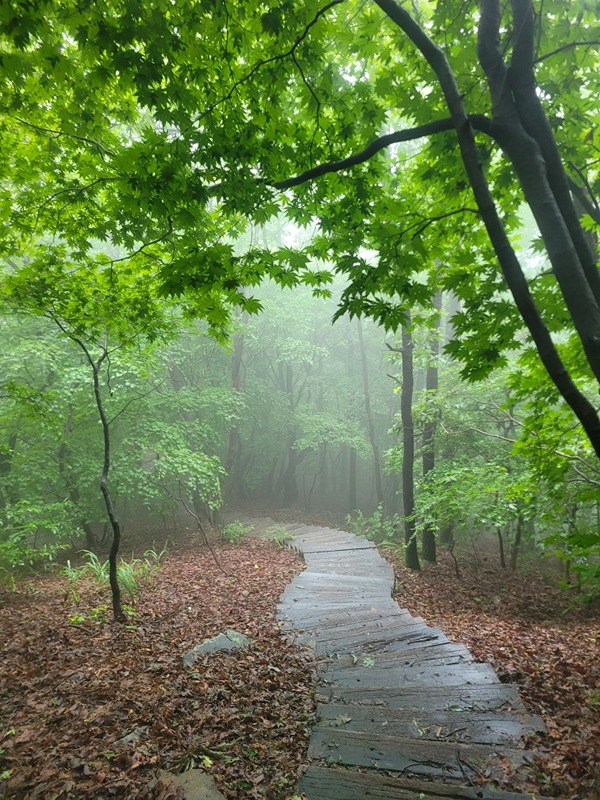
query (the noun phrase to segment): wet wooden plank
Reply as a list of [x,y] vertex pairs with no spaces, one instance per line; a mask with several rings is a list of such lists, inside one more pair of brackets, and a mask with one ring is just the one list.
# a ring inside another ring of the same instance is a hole
[[[311,800],[505,800],[530,800],[531,795],[524,795],[508,792],[490,790],[480,787],[468,787],[412,780],[402,776],[387,775],[370,770],[363,772],[331,767],[308,766],[299,780],[298,791]],[[540,800],[549,799],[536,796]]]
[[484,777],[490,781],[504,778],[504,764],[509,762],[514,769],[529,760],[532,755],[526,751],[491,745],[469,744],[395,737],[337,729],[325,729],[317,727],[312,732],[308,753],[309,758],[324,758],[333,763],[397,771],[408,777],[425,777],[442,778],[446,781],[466,782],[471,778]]
[[322,630],[348,624],[366,619],[376,620],[381,619],[391,620],[396,618],[405,619],[409,616],[408,612],[395,608],[391,605],[383,604],[377,606],[371,605],[361,606],[359,611],[354,605],[337,606],[332,610],[319,610],[304,607],[279,612],[278,617],[283,628],[306,631]]
[[[395,652],[383,652],[369,656],[372,664],[379,667],[396,666],[406,666],[411,667],[423,663],[427,666],[430,662],[437,666],[448,664],[472,663],[474,659],[469,650],[463,645],[448,641],[440,643],[435,643],[427,647],[410,650],[402,650]],[[350,666],[354,663],[355,655],[338,655],[330,659],[330,663],[335,663],[341,667]]]
[[295,578],[289,586],[310,590],[326,586],[330,588],[338,588],[345,591],[354,587],[361,587],[372,588],[381,587],[388,595],[391,590],[389,576],[383,572],[376,574],[342,574],[332,571],[316,572],[309,568]]
[[504,684],[489,684],[487,685],[475,685],[432,687],[386,687],[384,692],[378,688],[330,686],[321,685],[318,690],[321,698],[333,702],[342,702],[349,704],[384,706],[406,712],[423,712],[446,711],[469,712],[511,712],[524,713],[524,707],[515,686]]
[[328,631],[303,633],[299,637],[299,642],[310,642],[319,654],[334,653],[369,652],[380,651],[390,644],[396,645],[399,640],[414,642],[424,636],[428,637],[431,630],[424,623],[408,619],[384,627],[350,626],[343,630],[332,629]]
[[358,618],[354,615],[343,616],[338,615],[328,620],[321,620],[315,625],[307,626],[306,631],[321,638],[329,637],[337,638],[355,631],[363,631],[370,632],[389,629],[395,625],[411,625],[416,618],[407,613],[403,614],[381,614],[370,612]]
[[488,664],[471,663],[429,667],[422,665],[409,666],[389,666],[384,668],[377,666],[363,666],[367,657],[362,659],[358,659],[355,666],[340,669],[335,667],[326,670],[322,677],[325,681],[339,687],[348,687],[359,686],[364,688],[405,687],[428,687],[499,684],[499,680],[493,668]]
[[365,551],[376,550],[376,546],[372,543],[366,540],[348,541],[340,541],[324,542],[316,541],[308,543],[296,540],[302,551],[307,555],[312,554],[351,551]]
[[396,737],[471,743],[517,746],[522,737],[534,730],[544,730],[542,719],[524,714],[445,711],[434,711],[427,713],[421,711],[409,712],[378,706],[349,706],[345,704],[329,703],[317,705],[317,719],[319,728],[331,727]]

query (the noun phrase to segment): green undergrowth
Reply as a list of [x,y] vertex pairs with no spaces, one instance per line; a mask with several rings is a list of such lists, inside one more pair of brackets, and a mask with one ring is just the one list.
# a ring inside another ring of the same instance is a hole
[[[142,587],[159,571],[162,561],[167,552],[167,545],[160,551],[150,549],[145,551],[142,558],[121,559],[117,565],[117,575],[120,587],[130,604],[133,604]],[[65,596],[68,601],[75,605],[79,605],[81,597],[81,590],[84,585],[94,584],[104,587],[109,585],[109,562],[99,558],[97,554],[91,551],[82,551],[86,562],[78,567],[73,566],[69,560],[60,572],[61,576],[66,579],[67,585]],[[102,609],[96,609],[98,613]]]

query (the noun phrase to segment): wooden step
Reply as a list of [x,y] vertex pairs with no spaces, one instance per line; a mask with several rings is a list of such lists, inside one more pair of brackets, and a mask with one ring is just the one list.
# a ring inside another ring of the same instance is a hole
[[460,783],[471,780],[497,781],[505,778],[505,768],[510,765],[511,771],[532,759],[531,754],[523,750],[501,746],[395,737],[372,733],[357,732],[343,729],[317,726],[312,732],[308,753],[308,759],[324,758],[333,764],[341,763],[347,765],[397,771],[409,778],[425,777]]
[[507,712],[514,711],[520,714],[524,712],[524,707],[517,690],[514,686],[505,684],[488,684],[486,685],[472,685],[429,687],[397,687],[393,686],[368,688],[359,686],[348,687],[328,685],[321,685],[318,690],[320,697],[331,701],[349,704],[384,706],[393,709],[416,712],[450,711],[471,712]]
[[[531,794],[526,795],[510,792],[495,791],[476,786],[467,787],[431,782],[411,780],[401,776],[388,775],[371,770],[363,772],[332,767],[310,766],[305,769],[298,785],[298,791],[309,800],[531,800]],[[549,800],[537,795],[537,800]]]
[[544,730],[542,719],[523,714],[495,712],[429,711],[404,711],[383,706],[351,706],[341,703],[318,704],[317,711],[317,723],[319,728],[331,727],[397,737],[458,742],[516,746],[523,737],[535,730]]

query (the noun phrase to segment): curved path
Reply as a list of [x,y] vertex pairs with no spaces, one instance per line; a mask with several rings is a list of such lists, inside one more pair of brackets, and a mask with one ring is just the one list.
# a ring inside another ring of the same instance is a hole
[[[505,772],[527,763],[532,754],[520,748],[522,737],[544,727],[541,720],[528,715],[514,686],[502,684],[490,664],[475,663],[466,646],[450,642],[440,629],[431,627],[399,606],[391,597],[394,580],[393,570],[371,542],[342,531],[304,525],[284,525],[295,537],[290,543],[303,555],[307,568],[290,583],[281,598],[278,611],[281,627],[314,649],[322,665],[317,695],[317,720],[310,739],[307,764],[297,788],[309,800],[448,800],[529,800],[531,796],[488,790]],[[271,519],[250,520],[257,534],[275,524]]]

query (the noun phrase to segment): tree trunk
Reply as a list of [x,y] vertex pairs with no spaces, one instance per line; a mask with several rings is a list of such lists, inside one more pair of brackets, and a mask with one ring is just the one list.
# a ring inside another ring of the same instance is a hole
[[511,571],[516,572],[517,568],[517,564],[522,538],[523,530],[525,523],[524,517],[522,513],[519,513],[517,520],[515,536],[511,551],[510,563]]
[[120,590],[117,571],[117,559],[119,551],[121,538],[121,527],[110,491],[108,480],[111,460],[110,437],[110,424],[104,408],[100,386],[99,373],[102,363],[109,356],[106,348],[104,353],[95,363],[90,360],[92,366],[94,391],[96,403],[102,426],[104,447],[103,465],[100,480],[100,487],[109,519],[111,524],[113,536],[109,556],[109,578],[112,596],[113,616],[115,621],[122,622],[127,620],[122,608]]
[[374,476],[377,501],[383,508],[384,500],[380,451],[377,441],[376,436],[370,396],[367,355],[364,340],[361,319],[357,318],[358,334],[358,338],[362,371],[365,413],[366,417],[368,434],[373,454]]
[[357,455],[355,449],[349,449],[349,479],[348,498],[349,512],[355,511],[357,507]]
[[[429,361],[426,372],[426,382],[425,386],[427,410],[426,421],[423,432],[423,478],[426,479],[428,474],[435,468],[435,435],[437,427],[438,415],[435,405],[437,401],[438,381],[438,364],[440,340],[440,315],[442,300],[442,294],[439,290],[434,297],[433,302],[436,313],[435,326],[431,335]],[[422,553],[423,559],[431,563],[436,563],[436,540],[435,533],[430,525],[426,525],[423,530],[422,537]]]
[[500,561],[502,569],[506,569],[507,565],[506,564],[504,541],[501,527],[497,527],[496,530],[498,540],[499,548]]
[[415,529],[414,470],[414,430],[412,410],[413,389],[414,383],[413,358],[413,346],[410,328],[410,313],[406,311],[406,321],[402,328],[402,377],[401,400],[401,414],[403,437],[402,478],[404,517],[404,533],[406,548],[406,566],[411,569],[419,570],[420,566]]
[[600,419],[593,405],[577,387],[562,360],[536,304],[498,211],[483,169],[474,135],[473,125],[495,139],[513,163],[521,186],[540,229],[553,270],[581,341],[591,369],[600,381],[600,311],[594,278],[581,237],[572,231],[581,224],[571,215],[560,211],[561,201],[553,149],[556,145],[539,101],[532,69],[534,38],[532,0],[513,0],[513,17],[519,24],[515,34],[510,71],[505,64],[500,40],[501,10],[499,0],[482,0],[478,44],[478,57],[489,84],[494,116],[492,121],[484,117],[469,118],[463,97],[446,56],[402,5],[394,0],[374,0],[384,12],[413,42],[435,72],[444,95],[456,132],[463,163],[480,213],[509,289],[549,376],[582,425],[596,453],[600,458]]

